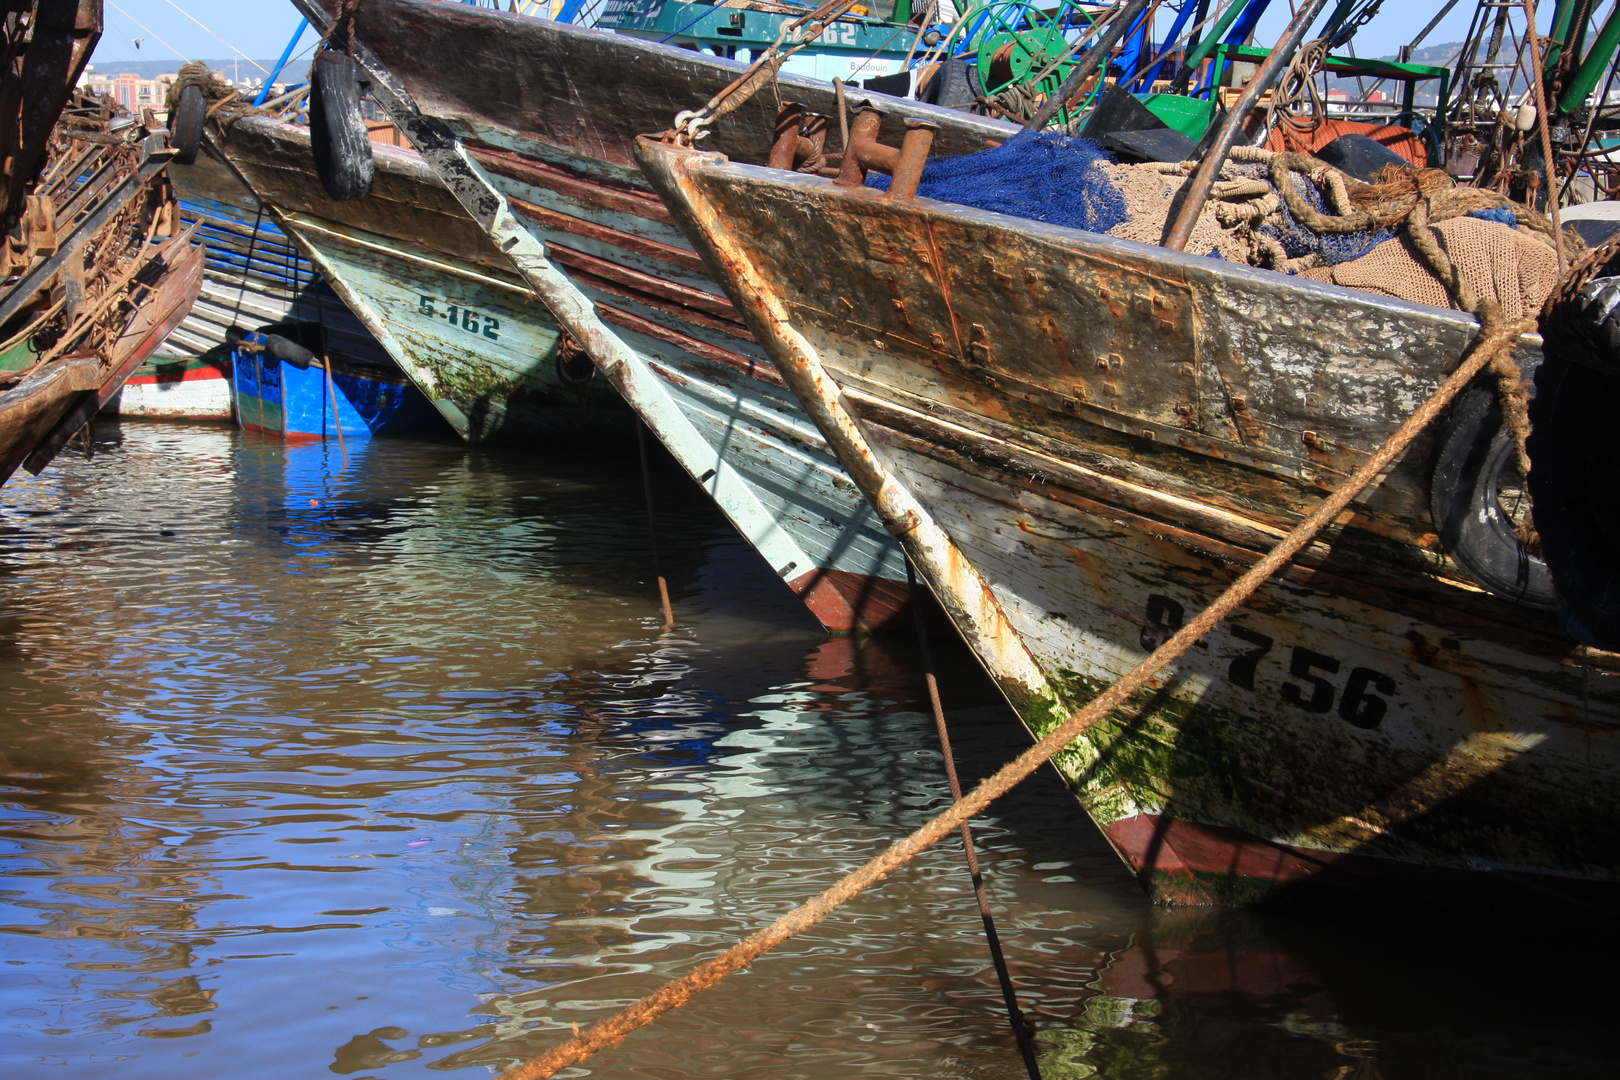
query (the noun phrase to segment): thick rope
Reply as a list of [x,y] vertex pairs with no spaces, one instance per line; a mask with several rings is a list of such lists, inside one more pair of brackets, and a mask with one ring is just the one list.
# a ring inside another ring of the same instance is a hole
[[[1303,43],[1273,91],[1267,110],[1267,129],[1282,128],[1285,140],[1302,140],[1319,128],[1326,117],[1325,106],[1313,80],[1328,54],[1328,42],[1324,37]],[[1309,117],[1301,117],[1297,111],[1308,96],[1311,109]]]
[[622,1040],[663,1013],[680,1006],[795,935],[818,924],[835,910],[962,826],[1096,724],[1104,720],[1243,603],[1340,514],[1361,491],[1374,482],[1495,355],[1537,324],[1532,318],[1501,326],[1494,304],[1487,303],[1480,331],[1459,366],[1405,422],[1304,520],[1212,603],[1130,672],[953,805],[826,890],[721,954],[539,1057],[502,1072],[495,1080],[542,1080]]

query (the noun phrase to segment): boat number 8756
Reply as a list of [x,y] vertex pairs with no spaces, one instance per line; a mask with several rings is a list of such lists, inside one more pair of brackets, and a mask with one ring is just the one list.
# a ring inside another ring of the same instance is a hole
[[[1308,713],[1325,714],[1335,710],[1344,721],[1364,729],[1376,729],[1388,710],[1388,702],[1384,696],[1396,694],[1396,681],[1388,675],[1366,667],[1351,667],[1341,689],[1331,677],[1339,674],[1343,666],[1339,659],[1300,645],[1292,646],[1287,663],[1289,677],[1277,683],[1277,692],[1284,701]],[[1262,665],[1277,644],[1274,638],[1234,622],[1224,629],[1243,646],[1228,664],[1226,675],[1229,682],[1248,691],[1256,691]],[[1149,594],[1140,645],[1150,652],[1182,627],[1185,617],[1184,605],[1162,594]],[[1199,647],[1209,647],[1200,640]]]
[[418,313],[425,317],[446,320],[452,326],[473,334],[480,334],[488,340],[498,340],[499,319],[442,300],[436,301],[447,306],[442,312],[435,307],[435,298],[425,295],[419,295]]

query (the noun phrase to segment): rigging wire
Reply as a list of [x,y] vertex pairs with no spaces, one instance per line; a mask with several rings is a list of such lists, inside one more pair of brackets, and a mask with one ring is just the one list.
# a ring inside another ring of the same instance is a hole
[[249,63],[269,76],[270,72],[228,41],[212,30],[187,12],[172,0],[165,0],[169,5],[224,44],[233,52],[244,59],[248,59]]
[[132,22],[139,28],[172,52],[184,62],[189,62],[189,58],[182,53],[137,20],[112,0],[106,0],[110,5],[121,14]]

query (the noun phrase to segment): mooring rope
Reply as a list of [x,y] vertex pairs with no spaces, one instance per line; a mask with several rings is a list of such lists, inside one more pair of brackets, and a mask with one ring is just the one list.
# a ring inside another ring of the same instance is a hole
[[1390,437],[1265,556],[1236,580],[1222,595],[1127,674],[950,807],[830,887],[719,955],[535,1059],[502,1072],[495,1080],[541,1080],[616,1043],[665,1012],[678,1007],[797,934],[818,924],[835,910],[953,832],[1110,714],[1196,643],[1282,568],[1386,469],[1495,356],[1536,325],[1534,318],[1503,326],[1496,303],[1483,300],[1480,330],[1460,364]]

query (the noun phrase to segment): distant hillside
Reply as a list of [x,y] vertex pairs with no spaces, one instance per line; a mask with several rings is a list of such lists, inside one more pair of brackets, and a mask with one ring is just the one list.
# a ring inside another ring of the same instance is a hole
[[[127,73],[135,74],[144,79],[152,79],[161,74],[178,72],[182,61],[173,58],[166,60],[104,60],[93,57],[91,65],[97,73],[110,76]],[[203,59],[214,70],[223,70],[227,76],[234,77],[235,65],[239,65],[241,79],[263,77],[263,73],[246,59]],[[274,70],[275,58],[256,60],[267,70]],[[307,68],[307,60],[298,62]]]
[[[1451,42],[1424,46],[1414,49],[1410,58],[1410,63],[1448,67],[1455,73],[1456,61],[1463,42]],[[1361,85],[1370,90],[1376,80],[1364,77],[1359,80],[1355,78],[1336,78],[1332,80],[1333,89],[1346,91],[1353,97],[1359,96]],[[1437,102],[1438,84],[1435,80],[1419,84],[1415,101],[1418,106],[1434,106]],[[1385,82],[1382,91],[1391,98],[1399,100],[1402,90],[1402,84],[1394,82]],[[1376,58],[1385,61],[1397,61],[1398,53]],[[1337,53],[1342,56],[1346,50],[1342,50]]]

